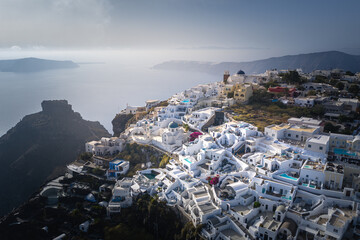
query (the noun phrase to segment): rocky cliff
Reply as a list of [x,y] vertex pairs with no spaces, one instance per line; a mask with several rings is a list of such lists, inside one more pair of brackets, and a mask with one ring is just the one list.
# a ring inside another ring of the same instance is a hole
[[113,120],[112,121],[114,136],[116,136],[118,137],[126,128],[130,123],[135,123],[135,115],[133,114],[117,114]]
[[19,123],[0,138],[0,187],[2,190],[0,193],[0,215],[5,214],[15,207],[22,203],[48,179],[57,175],[63,172],[66,164],[73,161],[80,152],[84,150],[84,144],[86,141],[98,139],[103,136],[110,136],[106,129],[98,122],[87,121],[83,119],[79,113],[73,111],[71,106],[66,100],[54,101],[43,101],[42,106],[43,110],[41,112],[25,116]]

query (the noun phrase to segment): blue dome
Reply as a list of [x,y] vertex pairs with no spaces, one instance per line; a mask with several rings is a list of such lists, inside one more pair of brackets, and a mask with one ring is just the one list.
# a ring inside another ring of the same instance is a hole
[[170,122],[168,126],[168,128],[176,128],[180,126],[175,122]]
[[244,75],[246,73],[244,71],[240,70],[237,72],[237,75]]

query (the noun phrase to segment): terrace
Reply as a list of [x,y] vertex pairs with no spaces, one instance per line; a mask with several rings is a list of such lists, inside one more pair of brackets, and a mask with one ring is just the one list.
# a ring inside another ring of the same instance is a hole
[[211,202],[205,202],[207,203],[199,204],[198,206],[202,213],[203,212],[205,214],[211,213],[212,212],[217,209]]
[[273,220],[272,216],[267,216],[266,218],[265,216],[264,222],[263,222],[261,227],[265,228],[271,231],[275,231],[279,228],[281,223],[277,221]]
[[325,165],[322,164],[317,162],[309,161],[310,160],[306,161],[303,167],[303,169],[315,170],[316,171],[322,171],[320,172],[324,171]]
[[231,210],[234,212],[238,213],[240,215],[247,215],[253,208],[253,204],[250,204],[246,206],[240,205],[235,206],[231,207]]
[[315,205],[312,204],[305,200],[301,197],[295,197],[295,198],[293,202],[293,206],[292,204],[291,209],[297,212],[306,212],[310,211],[314,208],[318,206],[322,202],[319,202]]

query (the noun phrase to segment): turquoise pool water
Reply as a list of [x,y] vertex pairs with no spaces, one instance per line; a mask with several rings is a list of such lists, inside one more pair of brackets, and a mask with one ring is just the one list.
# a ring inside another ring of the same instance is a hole
[[286,196],[282,196],[283,199],[291,200],[293,198],[291,196],[287,197]]
[[313,168],[312,166],[305,165],[304,168],[310,169],[314,169]]
[[307,187],[314,188],[315,190],[316,186],[315,185],[307,184],[303,183],[302,185]]
[[264,166],[260,165],[257,165],[257,167],[262,168]]
[[279,176],[290,179],[296,181],[299,179],[288,175],[285,173],[284,173]]
[[355,156],[356,156],[356,153],[355,152],[351,152],[344,149],[334,148],[334,153],[340,155]]
[[151,174],[141,174],[143,175],[149,179],[150,179],[150,180],[155,178],[157,174],[153,174],[149,173]]
[[187,99],[182,101],[184,103],[189,103],[191,101]]
[[192,162],[187,158],[184,159],[184,160],[189,163],[192,164]]

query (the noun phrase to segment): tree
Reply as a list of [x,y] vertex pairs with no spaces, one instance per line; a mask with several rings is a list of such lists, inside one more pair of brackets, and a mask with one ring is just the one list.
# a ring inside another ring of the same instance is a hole
[[264,86],[267,90],[270,86],[271,87],[281,86],[273,80],[271,80],[269,81],[268,82],[264,84]]
[[307,96],[315,96],[316,95],[316,91],[314,90],[310,90],[309,92],[308,90]]
[[344,84],[343,83],[339,81],[336,85],[336,86],[339,90],[343,90],[344,88]]
[[93,155],[93,154],[88,152],[85,152],[81,153],[78,157],[78,159],[86,161],[92,160],[91,159]]
[[168,162],[169,162],[170,158],[170,157],[164,154],[160,163],[159,166],[161,168],[165,167]]
[[314,82],[319,83],[326,83],[328,80],[328,78],[324,76],[320,75],[316,75],[315,78]]
[[355,74],[354,73],[350,71],[346,71],[346,73],[345,74],[350,76],[354,76]]
[[272,94],[269,93],[265,90],[257,90],[253,92],[253,96],[250,97],[249,102],[250,104],[257,103],[264,104],[269,103],[271,98],[272,98]]
[[183,124],[183,129],[184,127],[185,132],[188,132],[190,128],[188,124]]
[[357,95],[359,93],[360,89],[359,85],[355,84],[352,84],[349,88],[348,90],[349,92],[354,94]]
[[128,226],[128,225],[124,223],[120,223],[114,227],[106,227],[105,230],[105,239],[154,239],[154,237],[150,234],[143,228],[139,228],[134,226]]
[[303,80],[300,76],[298,72],[296,70],[294,71],[289,71],[289,72],[284,74],[282,78],[286,83],[291,84],[301,83]]
[[341,126],[335,126],[330,122],[326,122],[324,126],[324,132],[328,132],[337,133],[340,127]]
[[329,82],[330,85],[335,86],[336,86],[339,81],[335,79],[331,79]]

